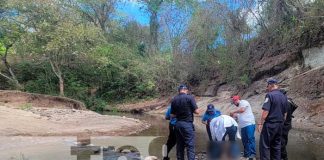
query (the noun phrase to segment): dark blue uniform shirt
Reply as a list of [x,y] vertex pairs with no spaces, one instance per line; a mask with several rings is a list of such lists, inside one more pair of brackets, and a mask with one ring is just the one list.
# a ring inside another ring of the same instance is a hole
[[274,90],[266,94],[264,105],[263,103],[263,105],[262,109],[268,111],[269,113],[265,120],[265,122],[273,123],[284,122],[284,115],[286,112],[288,104],[287,98],[283,93],[278,90]]
[[177,121],[180,121],[193,122],[193,113],[197,108],[197,106],[193,96],[182,93],[180,93],[180,94],[173,98],[172,102],[171,103],[171,114],[176,115]]

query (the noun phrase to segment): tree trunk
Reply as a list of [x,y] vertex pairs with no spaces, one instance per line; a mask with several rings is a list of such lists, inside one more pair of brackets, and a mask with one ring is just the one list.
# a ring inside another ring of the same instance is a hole
[[59,86],[60,92],[60,96],[64,96],[64,80],[62,76],[60,76],[59,79]]
[[50,64],[51,64],[52,70],[59,80],[59,86],[60,96],[64,96],[64,81],[62,73],[59,67],[60,66],[52,62],[52,60],[49,60]]
[[157,53],[158,49],[158,22],[157,11],[153,11],[151,12],[150,21],[150,53],[153,54]]

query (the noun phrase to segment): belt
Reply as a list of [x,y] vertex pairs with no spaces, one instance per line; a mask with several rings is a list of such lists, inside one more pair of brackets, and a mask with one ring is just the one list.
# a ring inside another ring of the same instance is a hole
[[265,123],[271,123],[269,124],[278,123],[283,123],[283,121],[275,121],[273,122],[265,121]]

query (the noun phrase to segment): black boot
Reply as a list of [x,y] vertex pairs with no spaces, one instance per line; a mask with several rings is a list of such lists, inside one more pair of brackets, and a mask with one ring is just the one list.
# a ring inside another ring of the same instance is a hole
[[163,160],[170,160],[170,158],[168,157],[163,157]]

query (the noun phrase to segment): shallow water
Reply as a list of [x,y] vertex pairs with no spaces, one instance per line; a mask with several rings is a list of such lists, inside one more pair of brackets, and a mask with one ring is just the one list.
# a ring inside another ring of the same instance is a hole
[[[0,160],[91,160],[116,160],[120,157],[120,154],[112,154],[105,152],[106,148],[112,147],[117,149],[133,147],[140,153],[142,158],[151,155],[161,158],[162,154],[161,147],[166,142],[168,134],[168,122],[164,119],[163,115],[135,115],[118,113],[118,115],[134,118],[146,121],[152,124],[150,128],[135,135],[124,137],[91,137],[91,146],[98,147],[100,152],[89,155],[76,155],[70,147],[77,146],[77,137],[21,137],[0,137]],[[322,134],[315,134],[310,132],[306,132],[291,130],[289,137],[289,142],[287,148],[290,160],[324,160],[324,140]],[[208,139],[204,126],[198,118],[195,118],[196,140],[196,152],[205,152]],[[171,152],[171,158],[175,160],[175,147]],[[257,142],[260,134],[255,133]],[[113,114],[111,113],[103,113],[106,114]]]
[[[292,129],[289,134],[287,149],[289,159],[294,160],[324,160],[324,138],[323,134],[317,134],[303,131],[299,131]],[[150,155],[154,155],[160,157],[161,157],[161,149],[163,144],[167,141],[168,131],[168,122],[164,119],[163,115],[149,115],[145,114],[141,115],[119,114],[123,116],[131,117],[146,121],[152,124],[150,128],[138,134],[132,136],[162,136],[155,139],[151,142],[149,150]],[[196,117],[194,122],[196,131],[196,152],[205,152],[208,140],[207,134],[205,130],[205,125],[202,124],[199,117]],[[259,133],[256,131],[255,135],[257,143],[257,148],[258,150],[259,137]],[[175,147],[171,152],[171,156],[174,160],[175,156]],[[243,147],[240,141],[241,151]]]

